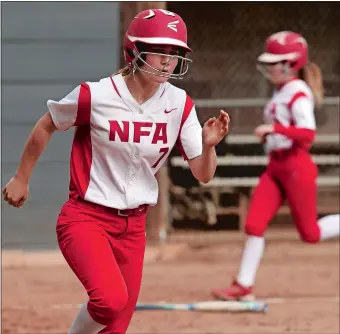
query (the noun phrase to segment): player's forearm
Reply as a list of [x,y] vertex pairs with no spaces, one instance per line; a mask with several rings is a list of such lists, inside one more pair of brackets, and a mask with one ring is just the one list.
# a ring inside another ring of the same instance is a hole
[[190,168],[193,174],[196,179],[203,183],[208,183],[213,177],[215,173],[217,163],[215,147],[203,146],[203,150],[202,154],[198,157],[194,158],[193,160],[189,162]]
[[296,142],[298,143],[305,144],[310,144],[314,141],[315,135],[315,131],[310,129],[302,128],[298,128],[294,126],[292,126],[286,127],[280,124],[275,124],[274,128],[274,132],[277,133],[284,135]]
[[28,183],[33,170],[39,158],[43,152],[47,145],[54,131],[53,127],[50,129],[46,127],[42,119],[37,122],[37,123],[31,133],[25,145],[23,153],[18,167],[15,176],[20,179],[27,183]]

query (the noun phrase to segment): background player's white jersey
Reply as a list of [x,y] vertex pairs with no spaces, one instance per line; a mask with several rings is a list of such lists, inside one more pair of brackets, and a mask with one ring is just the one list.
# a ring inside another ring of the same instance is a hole
[[184,159],[191,159],[202,154],[202,128],[197,118],[196,111],[192,101],[185,91],[167,83],[162,84],[154,96],[140,106],[131,94],[121,74],[95,82],[83,83],[58,102],[49,100],[47,104],[53,120],[58,129],[64,130],[77,125],[72,148],[70,172],[71,170],[70,191],[70,196],[80,196],[86,200],[106,206],[120,209],[135,208],[142,204],[156,205],[158,196],[158,185],[154,175],[166,160],[170,152],[175,145],[180,149]]
[[[280,124],[286,127],[293,126],[300,128],[315,130],[316,128],[314,113],[314,100],[312,92],[308,85],[302,80],[297,79],[289,82],[280,89],[276,91],[264,109],[264,121],[268,124]],[[267,152],[282,149],[289,149],[293,146],[293,141],[285,135],[275,133],[267,136],[265,147]]]

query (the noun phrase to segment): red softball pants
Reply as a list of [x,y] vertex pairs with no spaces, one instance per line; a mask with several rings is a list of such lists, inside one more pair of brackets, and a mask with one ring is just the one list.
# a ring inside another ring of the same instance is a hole
[[306,242],[313,243],[320,241],[320,231],[317,222],[317,186],[316,181],[318,172],[317,167],[311,158],[310,154],[306,151],[295,149],[296,150],[276,152],[271,154],[269,163],[265,171],[261,176],[258,184],[253,193],[245,224],[245,232],[249,235],[262,237],[271,220],[285,201],[286,200],[289,207],[299,234],[301,239]]
[[82,201],[71,199],[62,207],[57,223],[57,238],[62,254],[71,268],[86,290],[89,298],[88,312],[95,321],[107,327],[99,333],[125,333],[131,320],[137,301],[141,284],[146,238],[145,234],[146,212],[138,216],[119,216],[110,209],[102,206],[91,205]]

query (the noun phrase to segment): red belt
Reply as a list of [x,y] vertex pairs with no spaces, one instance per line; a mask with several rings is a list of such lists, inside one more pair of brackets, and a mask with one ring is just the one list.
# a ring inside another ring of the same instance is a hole
[[270,152],[270,157],[276,160],[279,160],[287,158],[289,156],[297,155],[298,154],[303,152],[302,150],[292,149],[278,149],[280,150],[275,150]]
[[308,151],[303,150],[303,149],[296,148],[292,148],[290,149],[284,149],[272,151],[270,153],[270,157],[275,160],[280,160],[284,159],[288,157],[300,155],[309,155]]
[[139,206],[139,207],[132,209],[117,209],[90,202],[78,197],[75,201],[84,205],[92,208],[99,212],[101,212],[113,214],[120,216],[140,216],[147,212],[147,208],[148,210],[149,205],[144,204]]
[[285,158],[289,155],[291,155],[292,152],[286,151],[273,151],[270,153],[270,157],[276,160],[284,159]]

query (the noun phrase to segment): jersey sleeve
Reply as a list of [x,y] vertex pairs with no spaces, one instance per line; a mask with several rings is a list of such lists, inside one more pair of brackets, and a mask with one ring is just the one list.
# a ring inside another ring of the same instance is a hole
[[56,127],[60,130],[66,130],[74,126],[89,124],[90,123],[91,105],[91,94],[89,85],[86,83],[82,83],[67,95],[59,101],[49,100],[47,102],[47,106],[50,113],[53,121]]
[[181,124],[177,141],[177,147],[183,156],[184,160],[189,160],[201,155],[203,147],[202,142],[202,128],[200,123],[198,119],[195,107],[191,98],[187,94],[183,113],[182,115]]
[[316,129],[316,125],[314,113],[314,106],[313,102],[309,98],[302,96],[295,101],[294,102],[291,107],[292,116],[294,124],[297,128],[302,128],[314,130]]

